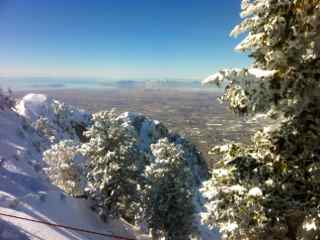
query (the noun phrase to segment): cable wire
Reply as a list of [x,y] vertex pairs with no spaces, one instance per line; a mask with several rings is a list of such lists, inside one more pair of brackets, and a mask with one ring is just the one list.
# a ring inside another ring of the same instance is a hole
[[119,240],[137,240],[134,238],[129,238],[121,236],[111,234],[101,233],[90,230],[69,226],[64,225],[60,224],[57,224],[45,221],[38,220],[22,217],[9,214],[3,213],[0,212],[0,216],[2,216],[19,219],[22,220],[32,222],[43,224],[59,228],[62,228],[72,230],[79,232],[87,233],[91,234],[98,235],[106,237],[110,237]]

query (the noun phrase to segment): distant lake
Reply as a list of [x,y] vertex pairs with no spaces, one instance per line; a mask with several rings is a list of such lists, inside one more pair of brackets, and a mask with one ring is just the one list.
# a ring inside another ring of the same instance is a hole
[[13,91],[38,90],[63,89],[89,89],[93,90],[107,88],[105,89],[116,88],[123,88],[128,89],[132,88],[155,89],[161,89],[165,88],[174,89],[181,89],[201,91],[222,91],[214,87],[209,87],[211,88],[201,86],[201,82],[196,80],[128,80],[113,80],[99,79],[95,79],[55,78],[38,77],[30,78],[12,78],[0,77],[0,87],[5,89],[10,87]]

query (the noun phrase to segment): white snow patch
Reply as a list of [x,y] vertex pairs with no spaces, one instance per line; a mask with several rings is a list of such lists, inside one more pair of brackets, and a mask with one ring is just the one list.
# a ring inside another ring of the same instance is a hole
[[202,85],[205,85],[217,82],[218,81],[222,81],[224,80],[224,76],[219,72],[218,72],[214,74],[209,76],[202,81]]
[[53,103],[53,99],[42,94],[36,94],[30,93],[23,97],[23,98],[18,104],[16,107],[18,113],[23,116],[32,121],[36,121],[40,116],[46,116],[49,118],[53,118],[53,114],[50,110],[51,104]]
[[265,70],[257,68],[251,68],[247,70],[250,71],[248,72],[258,78],[262,78],[262,77],[266,78],[271,77],[278,71],[274,70]]
[[265,70],[257,68],[241,69],[235,68],[233,69],[227,69],[221,70],[214,74],[209,76],[202,81],[202,85],[206,85],[217,84],[218,86],[222,84],[225,80],[230,79],[240,81],[245,79],[246,78],[255,80],[259,80],[259,79],[272,77],[278,71],[274,70]]

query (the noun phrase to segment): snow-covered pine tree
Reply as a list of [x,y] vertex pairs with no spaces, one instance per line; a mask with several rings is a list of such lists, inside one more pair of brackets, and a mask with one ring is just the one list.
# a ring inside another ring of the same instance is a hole
[[52,145],[50,149],[44,152],[43,159],[48,163],[47,173],[50,179],[59,187],[72,196],[78,196],[83,194],[86,183],[85,172],[84,159],[79,150],[79,145],[71,140],[65,140],[58,143],[59,144]]
[[224,70],[206,79],[204,83],[216,83],[220,86],[223,81],[227,80],[225,92],[222,98],[235,112],[242,113],[266,112],[268,116],[276,120],[274,124],[259,131],[254,135],[251,145],[232,144],[215,148],[214,152],[222,154],[222,159],[217,163],[211,180],[206,183],[205,191],[209,200],[206,222],[220,228],[224,239],[320,239],[320,233],[320,119],[320,0],[242,0],[242,14],[243,20],[232,32],[232,36],[247,31],[247,37],[237,46],[237,50],[248,52],[254,61],[252,69]]
[[32,124],[39,134],[40,135],[45,137],[52,143],[58,142],[57,141],[56,136],[58,135],[57,131],[48,118],[40,116],[42,117],[39,118]]
[[186,161],[183,157],[183,151],[178,147],[168,141],[168,139],[161,139],[155,144],[151,145],[152,152],[155,157],[154,162],[150,165],[146,167],[145,173],[148,179],[148,185],[146,197],[146,220],[154,239],[161,237],[168,240],[189,240],[193,230],[192,224],[194,215],[193,196],[193,189],[194,185],[193,178],[190,168],[186,165]]
[[14,107],[15,103],[15,101],[12,95],[12,91],[9,89],[6,93],[0,86],[0,110],[9,110]]
[[82,145],[82,151],[88,159],[87,168],[87,177],[88,183],[87,192],[91,198],[95,200],[96,204],[94,207],[103,218],[110,216],[120,216],[131,222],[137,218],[141,209],[141,193],[139,192],[140,184],[142,184],[141,170],[138,169],[140,159],[140,155],[136,145],[136,138],[134,130],[128,126],[124,126],[122,122],[114,111],[103,111],[93,115],[93,124],[85,134],[90,141]]

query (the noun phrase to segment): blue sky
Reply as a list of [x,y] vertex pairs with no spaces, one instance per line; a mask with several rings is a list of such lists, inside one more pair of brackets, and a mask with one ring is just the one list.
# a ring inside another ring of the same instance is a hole
[[0,0],[0,76],[29,76],[70,77],[93,77],[122,79],[161,78],[169,78],[200,79],[205,77],[220,68],[246,66],[249,62],[246,55],[237,53],[233,49],[240,39],[229,38],[229,33],[235,24],[239,23],[240,0],[107,0]]

